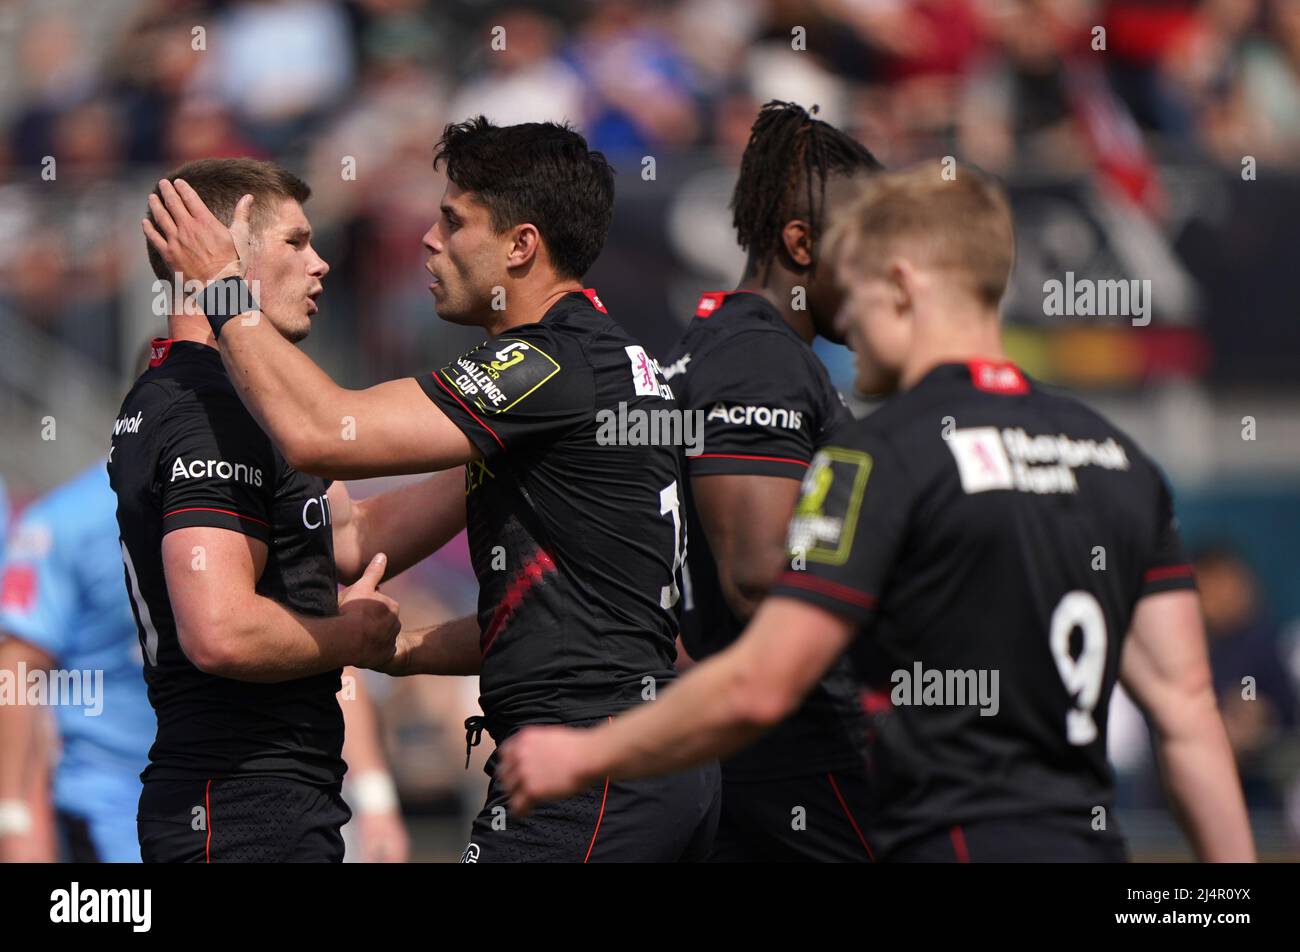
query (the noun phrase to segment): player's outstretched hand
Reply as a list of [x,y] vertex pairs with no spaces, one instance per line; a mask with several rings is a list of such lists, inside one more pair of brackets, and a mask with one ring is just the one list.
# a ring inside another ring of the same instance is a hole
[[232,223],[228,228],[214,216],[194,189],[181,179],[171,182],[163,178],[159,183],[160,196],[151,194],[148,201],[153,220],[142,219],[142,227],[147,239],[157,251],[172,272],[181,274],[184,281],[197,281],[205,285],[216,278],[242,276],[249,245],[249,224],[253,196],[245,195],[237,203]]
[[397,602],[377,590],[387,564],[387,555],[380,553],[375,555],[357,582],[343,591],[339,603],[340,614],[350,618],[358,625],[361,635],[359,655],[352,663],[359,667],[375,669],[382,668],[394,657],[396,639],[400,631],[399,607]]
[[559,726],[535,726],[522,729],[502,745],[496,775],[503,785],[510,799],[509,809],[512,815],[525,816],[540,802],[562,799],[577,794],[595,782],[584,766],[592,731]]

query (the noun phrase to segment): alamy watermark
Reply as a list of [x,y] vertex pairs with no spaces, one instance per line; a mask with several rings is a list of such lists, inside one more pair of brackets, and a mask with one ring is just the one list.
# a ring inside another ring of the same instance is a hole
[[0,669],[0,706],[62,706],[83,707],[83,716],[99,717],[103,709],[103,685],[104,673],[102,669],[69,670],[36,668],[29,670],[25,662],[19,661],[14,669]]
[[1073,271],[1066,271],[1065,280],[1051,279],[1043,283],[1044,302],[1043,309],[1045,316],[1092,317],[1130,317],[1133,326],[1146,326],[1151,322],[1152,299],[1151,281],[1147,279],[1102,279],[1076,278]]
[[619,401],[617,411],[607,408],[599,410],[596,415],[598,426],[596,441],[599,445],[642,446],[682,446],[686,456],[699,456],[703,449],[705,415],[703,410],[687,410],[677,407],[652,409],[630,408],[625,401]]
[[980,716],[995,716],[1000,709],[999,688],[999,671],[995,669],[927,669],[917,660],[910,669],[897,669],[891,673],[892,690],[889,697],[894,706],[939,706],[948,707],[979,706]]

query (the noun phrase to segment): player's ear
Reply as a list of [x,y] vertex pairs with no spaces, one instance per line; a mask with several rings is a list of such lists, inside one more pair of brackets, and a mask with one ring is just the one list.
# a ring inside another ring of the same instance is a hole
[[908,260],[896,257],[889,262],[885,272],[892,306],[897,315],[911,313],[915,288],[915,271]]
[[513,268],[525,266],[541,253],[541,241],[540,234],[536,226],[529,223],[522,223],[511,230],[512,238],[507,257],[507,267]]
[[806,268],[811,266],[813,259],[812,236],[811,229],[806,221],[793,219],[786,223],[782,231],[782,243],[787,255],[797,267]]

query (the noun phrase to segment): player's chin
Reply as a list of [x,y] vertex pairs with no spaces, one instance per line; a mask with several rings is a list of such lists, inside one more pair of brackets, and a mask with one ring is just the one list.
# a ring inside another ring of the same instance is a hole
[[476,326],[483,322],[477,319],[473,311],[464,308],[458,307],[449,299],[438,303],[436,307],[436,316],[445,322],[462,326]]
[[292,343],[297,343],[305,339],[310,333],[312,324],[311,317],[304,313],[284,323],[281,328],[282,335]]

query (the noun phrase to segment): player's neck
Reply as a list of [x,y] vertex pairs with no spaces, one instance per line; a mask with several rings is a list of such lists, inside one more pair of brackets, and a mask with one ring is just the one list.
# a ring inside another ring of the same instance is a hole
[[940,322],[927,322],[932,329],[922,334],[914,345],[904,365],[900,379],[900,389],[910,389],[936,367],[944,364],[977,361],[1001,362],[1006,360],[1001,338],[1001,328],[995,312],[974,312]]
[[217,349],[217,342],[205,317],[194,315],[172,313],[168,320],[168,331],[170,339],[178,341],[189,341],[199,343]]
[[[806,278],[788,271],[773,262],[765,283],[758,272],[747,271],[735,290],[754,293],[763,297],[776,308],[788,325],[806,342],[811,344],[817,334],[806,301]],[[803,290],[802,299],[803,309],[794,309],[794,291],[797,286]]]
[[583,290],[582,281],[575,279],[557,279],[538,286],[515,285],[506,293],[506,307],[500,311],[493,311],[483,327],[489,336],[494,338],[516,327],[538,323],[555,303],[566,294]]

